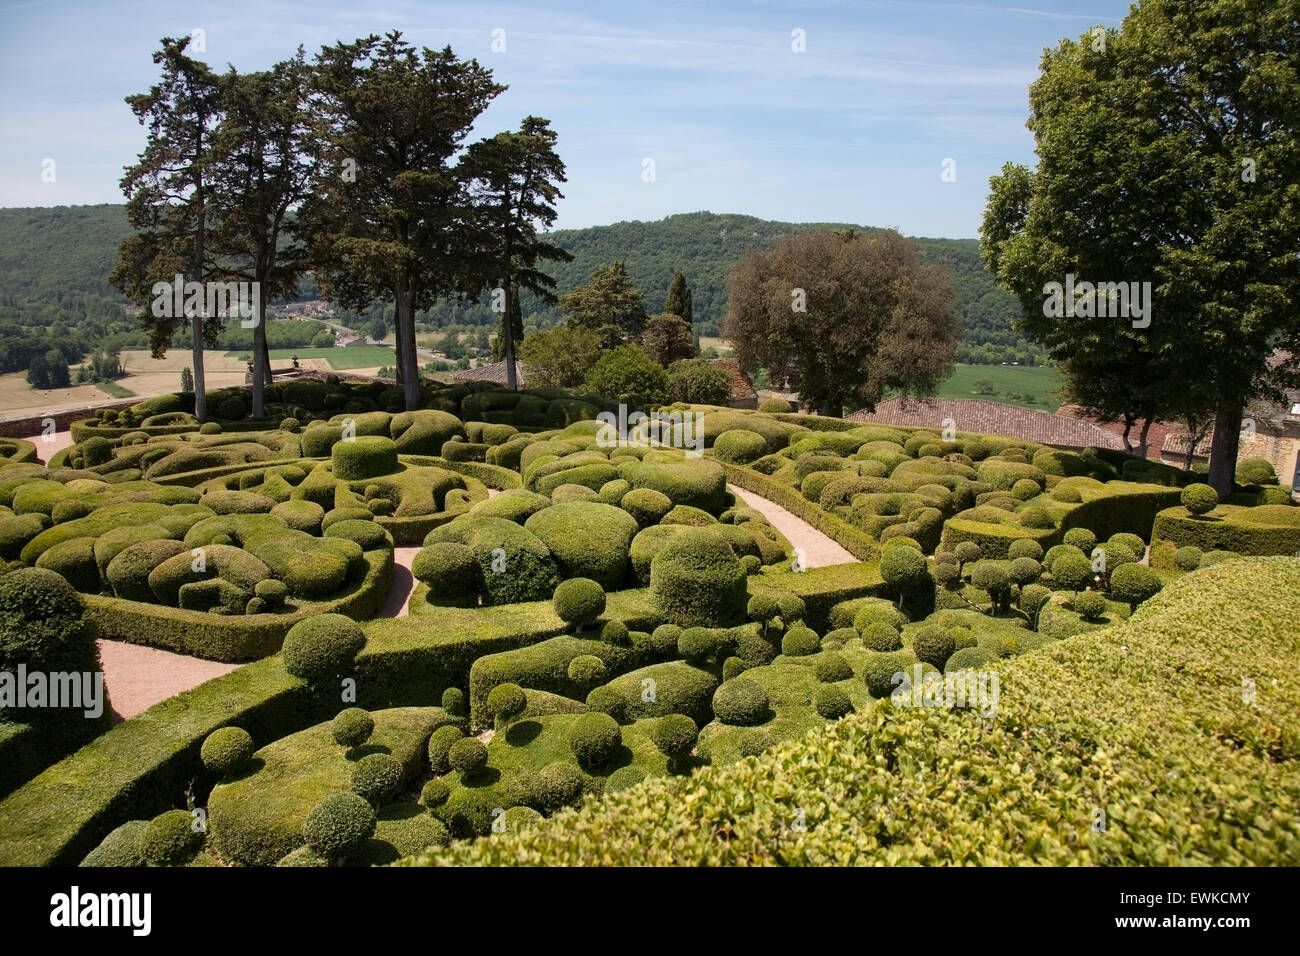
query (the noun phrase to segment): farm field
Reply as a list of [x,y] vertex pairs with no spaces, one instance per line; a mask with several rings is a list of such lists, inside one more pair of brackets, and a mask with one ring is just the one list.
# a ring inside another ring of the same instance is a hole
[[[302,361],[313,359],[323,359],[333,370],[340,371],[380,367],[395,362],[395,350],[389,347],[367,345],[348,348],[339,347],[291,349],[271,349],[270,354],[271,362],[290,361],[295,355]],[[231,351],[224,354],[226,358],[246,363],[251,355],[248,351]]]
[[[936,396],[946,398],[976,398],[1054,413],[1062,405],[1055,393],[1065,382],[1055,367],[972,365],[958,364],[953,374],[940,385]],[[996,394],[980,394],[975,384],[981,380],[990,383]]]

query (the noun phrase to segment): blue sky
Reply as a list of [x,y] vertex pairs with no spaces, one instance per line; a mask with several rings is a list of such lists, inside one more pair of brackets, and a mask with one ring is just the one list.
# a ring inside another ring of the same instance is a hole
[[[490,135],[532,113],[551,118],[569,174],[556,227],[571,228],[706,209],[792,221],[845,221],[898,228],[908,235],[975,237],[990,175],[1006,160],[1033,163],[1032,138],[1024,126],[1027,96],[1043,48],[1098,24],[1117,25],[1127,10],[1127,0],[1024,0],[1027,6],[917,0],[772,2],[542,0],[532,3],[317,0],[313,2],[208,2],[0,0],[0,207],[120,202],[120,171],[143,147],[144,135],[122,98],[147,89],[158,76],[150,58],[160,38],[204,30],[207,62],[216,69],[260,70],[304,45],[310,57],[321,45],[398,28],[414,43],[477,58],[511,87],[484,113],[476,133]],[[956,182],[942,181],[943,160],[954,159]],[[54,159],[54,183],[41,181],[44,159]],[[792,50],[794,30],[804,30],[805,52]],[[493,30],[504,30],[505,51],[493,51]],[[644,160],[654,160],[655,181],[643,181]]]

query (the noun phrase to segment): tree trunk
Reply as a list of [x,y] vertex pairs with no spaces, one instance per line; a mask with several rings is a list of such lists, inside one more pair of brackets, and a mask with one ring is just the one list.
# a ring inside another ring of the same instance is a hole
[[1232,492],[1235,474],[1243,411],[1240,406],[1229,408],[1220,408],[1216,415],[1210,460],[1209,483],[1218,493],[1221,500],[1225,500]]
[[264,318],[266,305],[265,283],[258,282],[256,322],[253,329],[252,418],[264,418],[264,391],[266,376],[269,370],[269,353],[267,346]]
[[194,398],[194,413],[197,420],[202,423],[206,420],[206,405],[205,382],[203,359],[203,317],[201,309],[192,317],[192,331],[193,341],[192,346]]
[[398,369],[403,389],[405,410],[412,411],[420,407],[420,385],[414,327],[413,298],[405,281],[395,304],[398,347]]
[[1150,417],[1143,419],[1143,423],[1139,437],[1139,449],[1140,457],[1144,458],[1148,458],[1148,435],[1152,422]]
[[504,328],[504,356],[506,364],[507,388],[511,391],[518,391],[518,386],[515,363],[514,334],[515,311],[518,307],[516,287],[513,280],[508,280],[506,290],[506,306]]
[[[206,422],[206,395],[203,350],[203,330],[206,306],[206,295],[204,295],[204,307],[197,311],[192,321],[195,400],[195,417],[201,423]],[[202,285],[204,281],[203,273],[206,217],[204,179],[201,165],[195,181],[195,201],[197,205],[197,218],[193,264],[194,280]],[[207,116],[201,116],[194,154],[196,159],[203,157],[203,131]]]
[[1131,452],[1131,446],[1129,441],[1129,437],[1134,421],[1134,419],[1126,414],[1124,417],[1124,429],[1122,435],[1122,439],[1124,446],[1125,453]]

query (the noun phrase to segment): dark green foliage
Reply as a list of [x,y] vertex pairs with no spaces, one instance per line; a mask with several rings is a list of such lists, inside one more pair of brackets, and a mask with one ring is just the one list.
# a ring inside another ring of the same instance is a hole
[[807,610],[805,602],[798,595],[787,594],[780,596],[777,600],[778,611],[783,622],[788,626],[795,622],[802,621],[806,618]]
[[1038,579],[1042,572],[1042,566],[1039,561],[1031,557],[1026,556],[1016,558],[1009,563],[1008,572],[1011,581],[1022,587],[1032,583]]
[[909,676],[916,659],[911,653],[899,651],[887,653],[874,653],[869,655],[863,666],[863,677],[867,688],[872,697],[879,698],[889,697],[899,682],[894,679],[899,671]]
[[796,626],[788,629],[782,638],[781,646],[782,654],[789,656],[805,656],[818,653],[820,649],[820,640],[816,633],[807,627]]
[[620,723],[626,719],[627,704],[623,695],[611,688],[602,686],[592,689],[586,698],[585,704],[591,711],[607,714]]
[[866,621],[861,631],[861,638],[865,646],[870,650],[881,652],[896,651],[902,648],[901,635],[897,629],[886,623],[878,621]]
[[486,766],[488,755],[487,749],[477,738],[467,737],[454,742],[448,752],[448,759],[451,769],[465,775],[471,775]]
[[628,491],[620,497],[619,506],[629,513],[637,522],[639,527],[643,528],[658,524],[674,507],[673,502],[663,493],[651,488],[639,488]]
[[454,725],[445,725],[433,731],[428,742],[427,753],[432,771],[437,774],[448,773],[451,768],[449,757],[451,747],[465,737],[464,731]]
[[1039,507],[1031,507],[1018,512],[1017,516],[1022,527],[1033,529],[1046,529],[1055,527],[1055,521],[1046,509]]
[[348,481],[357,481],[393,473],[398,469],[397,457],[399,448],[390,438],[371,435],[358,435],[350,440],[339,441],[332,446],[331,455],[335,477]]
[[1042,544],[1032,539],[1025,538],[1013,541],[1008,548],[1008,558],[1013,559],[1025,557],[1032,558],[1037,561],[1042,561],[1044,554]]
[[828,720],[837,720],[853,712],[855,708],[848,694],[840,688],[823,684],[817,687],[814,693],[814,705],[817,712],[820,716]]
[[352,792],[342,792],[329,795],[319,802],[308,814],[303,829],[303,837],[310,848],[323,857],[333,860],[342,858],[357,850],[374,833],[377,821],[374,809],[367,800]]
[[152,866],[176,866],[187,862],[203,845],[203,833],[194,829],[194,818],[185,810],[176,809],[167,811],[154,818],[139,836],[138,853],[145,864]]
[[1201,549],[1193,545],[1186,545],[1175,550],[1174,559],[1175,566],[1181,570],[1189,572],[1197,569],[1200,565],[1203,554]]
[[374,722],[368,711],[355,707],[350,707],[337,714],[331,722],[331,733],[335,743],[348,748],[358,748],[369,739],[374,728]]
[[578,767],[566,761],[555,761],[539,770],[534,781],[534,793],[537,804],[543,811],[552,812],[575,802],[582,795],[583,783],[582,774]]
[[1019,608],[1033,620],[1038,611],[1051,597],[1051,589],[1041,584],[1029,584],[1020,591]]
[[1094,621],[1101,617],[1106,611],[1106,599],[1102,593],[1093,591],[1084,591],[1076,594],[1071,602],[1071,606],[1084,621]]
[[733,550],[725,541],[704,529],[689,531],[670,541],[654,558],[651,565],[650,597],[658,614],[669,622],[683,626],[723,626],[742,619],[747,604],[746,575]]
[[441,699],[441,706],[446,713],[455,717],[468,717],[468,709],[465,694],[459,687],[449,687],[444,690]]
[[716,457],[720,460],[739,465],[747,465],[768,453],[768,443],[762,436],[751,431],[739,429],[733,429],[722,433],[716,438],[713,449]]
[[781,614],[776,600],[768,595],[756,595],[748,599],[746,611],[749,620],[765,623],[774,619]]
[[507,682],[495,686],[489,693],[486,700],[486,710],[499,724],[508,722],[523,712],[527,705],[527,701],[523,690],[516,684]]
[[473,550],[468,546],[449,541],[441,541],[425,545],[412,561],[412,573],[415,578],[428,586],[428,595],[431,602],[440,604],[461,605],[472,605],[477,595],[480,569]]
[[376,807],[395,793],[403,779],[403,767],[400,761],[386,753],[373,753],[362,757],[356,764],[352,772],[350,782],[351,789]]
[[623,621],[615,619],[606,621],[600,630],[600,640],[607,644],[618,646],[626,646],[630,640],[630,633],[628,627]]
[[140,854],[140,841],[150,822],[143,820],[132,820],[113,829],[82,861],[80,865],[87,867],[136,867],[146,865]]
[[606,597],[604,589],[597,581],[583,577],[574,577],[562,582],[556,587],[552,600],[556,615],[566,623],[581,629],[604,613],[606,606]]
[[918,660],[931,664],[937,668],[942,669],[949,656],[956,650],[954,639],[948,631],[935,625],[925,625],[918,629],[912,640],[913,650]]
[[1077,527],[1066,531],[1062,540],[1065,545],[1073,546],[1086,555],[1090,554],[1097,545],[1097,539],[1095,534],[1087,528]]
[[767,692],[763,686],[752,680],[744,677],[739,677],[722,683],[714,693],[712,704],[715,716],[722,723],[740,726],[751,726],[766,722],[771,715]]
[[564,577],[583,577],[592,579],[609,591],[621,587],[626,574],[631,543],[638,529],[636,520],[624,510],[595,502],[565,502],[540,511],[525,521],[525,528],[543,542],[553,555]]
[[952,673],[964,670],[981,670],[995,659],[985,650],[977,646],[972,646],[959,649],[949,657],[944,667],[945,673]]
[[893,589],[895,593],[904,594],[921,586],[928,577],[928,569],[925,557],[917,551],[908,547],[897,547],[888,550],[881,556],[880,571],[885,583]]
[[420,797],[420,804],[431,809],[441,806],[445,803],[450,795],[450,787],[442,778],[434,778],[424,784]]
[[[570,661],[567,671],[569,679],[582,686],[591,687],[605,682],[608,675],[604,663],[600,658],[593,655],[581,655]],[[491,709],[492,694],[489,694],[489,709]],[[494,689],[493,694],[501,688]]]
[[1091,564],[1088,559],[1081,554],[1072,554],[1066,553],[1058,557],[1051,566],[1052,582],[1057,589],[1079,591],[1092,579],[1093,573]]
[[590,769],[597,769],[608,765],[616,758],[622,748],[622,735],[617,720],[605,713],[593,712],[580,715],[569,730],[569,745],[581,766]]
[[1157,573],[1149,567],[1134,563],[1125,563],[1111,572],[1109,582],[1112,599],[1129,604],[1133,608],[1155,596],[1162,588],[1162,583]]
[[213,732],[204,740],[200,753],[200,758],[205,768],[219,778],[237,773],[251,760],[255,749],[251,736],[240,727],[226,727]]
[[300,621],[291,628],[285,638],[282,651],[286,672],[315,686],[343,676],[351,670],[356,657],[365,646],[366,640],[361,628],[351,619],[339,614],[322,614]]
[[833,683],[852,678],[853,672],[851,667],[843,655],[834,651],[820,653],[814,662],[814,671],[820,683]]
[[1219,503],[1219,497],[1214,488],[1207,484],[1193,483],[1183,488],[1181,494],[1182,505],[1193,515],[1207,514],[1215,509]]
[[1238,484],[1245,485],[1260,485],[1277,484],[1278,477],[1272,464],[1267,459],[1256,457],[1240,459],[1237,464],[1235,479]]
[[656,747],[673,762],[681,760],[689,756],[697,741],[698,730],[693,720],[683,714],[671,714],[657,720],[651,732],[651,737]]

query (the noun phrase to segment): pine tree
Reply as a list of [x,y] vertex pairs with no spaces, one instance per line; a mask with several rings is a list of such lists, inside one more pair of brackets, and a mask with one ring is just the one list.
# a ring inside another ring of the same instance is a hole
[[664,314],[676,315],[682,318],[689,326],[692,322],[692,314],[691,291],[687,286],[685,276],[681,271],[677,269],[670,285],[663,310]]
[[179,390],[183,393],[191,393],[193,390],[193,377],[189,366],[182,369],[180,377],[181,381]]

